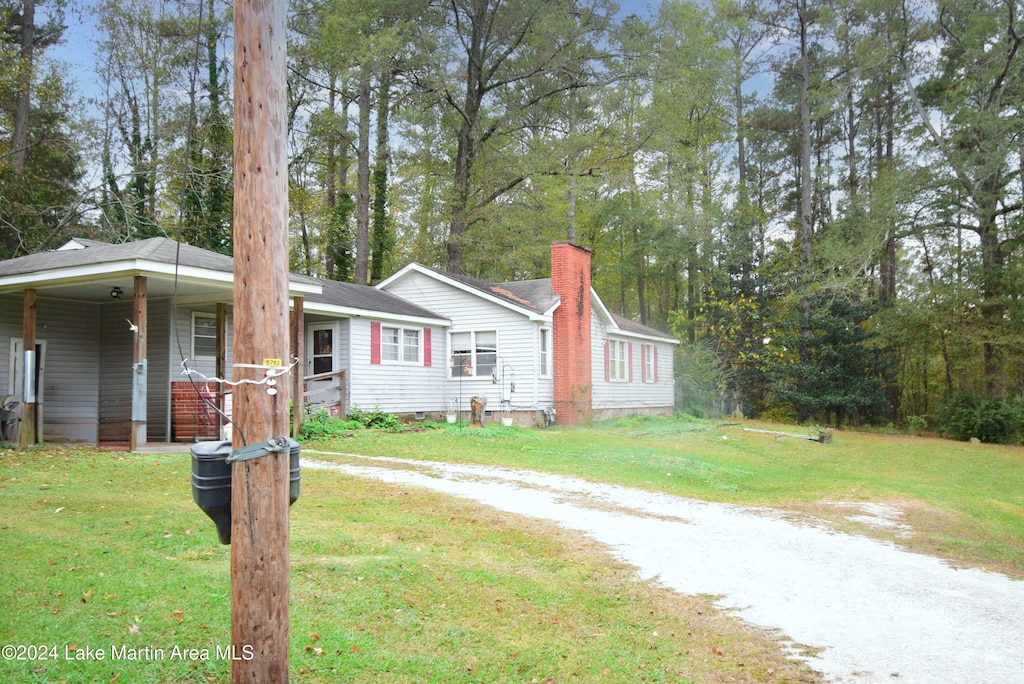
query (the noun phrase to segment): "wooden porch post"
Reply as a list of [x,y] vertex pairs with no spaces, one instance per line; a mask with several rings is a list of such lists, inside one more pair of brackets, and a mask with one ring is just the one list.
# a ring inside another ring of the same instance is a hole
[[37,393],[35,368],[37,363],[35,356],[36,352],[36,327],[37,305],[36,290],[31,288],[24,291],[23,314],[23,358],[22,419],[19,442],[22,445],[29,445],[38,443],[37,426]]
[[305,366],[304,341],[304,297],[293,297],[294,305],[290,322],[292,361],[298,360],[292,377],[293,381],[292,395],[293,399],[293,415],[292,436],[297,440],[303,425],[304,411],[304,384],[303,379]]
[[134,452],[147,441],[147,382],[148,378],[147,359],[148,282],[146,276],[135,276],[134,281],[133,319],[134,328],[132,394],[130,450]]
[[[226,303],[217,303],[216,308],[216,333],[215,342],[216,346],[215,377],[226,379],[226,347],[227,307]],[[217,416],[218,438],[222,438],[220,429],[224,424],[224,419],[221,414],[226,412],[226,403],[225,398],[227,385],[219,382],[217,392],[217,407],[220,412]]]

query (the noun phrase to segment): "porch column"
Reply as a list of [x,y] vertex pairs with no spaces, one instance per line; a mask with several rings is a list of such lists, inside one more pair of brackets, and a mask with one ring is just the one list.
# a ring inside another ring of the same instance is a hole
[[37,303],[36,290],[31,288],[24,291],[23,312],[23,359],[22,418],[19,441],[20,445],[31,445],[39,442],[39,436],[37,430],[37,405],[36,368],[37,364],[36,353],[36,331]]
[[[227,309],[226,303],[217,303],[216,308],[216,334],[215,342],[216,346],[215,377],[227,380],[226,371]],[[226,413],[226,403],[225,399],[227,384],[219,383],[217,389],[217,407],[219,411],[217,416],[218,434],[218,439],[222,438],[220,428],[225,422],[222,414]]]
[[132,395],[130,451],[137,451],[139,445],[146,443],[147,439],[147,326],[148,313],[147,292],[148,282],[146,276],[134,276],[133,331],[134,337],[133,354]]
[[294,297],[290,325],[291,362],[298,361],[292,372],[293,386],[292,390],[293,404],[293,416],[292,435],[296,440],[303,426],[304,410],[304,383],[303,379],[305,366],[304,353],[304,297]]

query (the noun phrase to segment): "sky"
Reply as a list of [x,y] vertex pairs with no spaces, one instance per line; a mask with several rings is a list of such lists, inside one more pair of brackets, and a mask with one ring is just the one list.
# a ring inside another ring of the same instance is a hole
[[[96,74],[95,63],[96,48],[95,25],[92,16],[95,7],[99,5],[99,0],[79,0],[65,12],[65,24],[67,28],[62,44],[55,46],[47,51],[46,55],[68,66],[70,79],[75,82],[80,94],[86,97],[99,98],[100,83]],[[661,0],[618,0],[619,16],[627,16],[633,14],[648,17],[656,14]],[[45,15],[51,5],[48,3],[40,5],[37,11],[37,20],[43,20],[38,15]]]

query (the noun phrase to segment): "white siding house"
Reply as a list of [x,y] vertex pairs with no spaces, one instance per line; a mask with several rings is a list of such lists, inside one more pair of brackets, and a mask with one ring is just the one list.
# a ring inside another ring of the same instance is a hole
[[[486,396],[488,410],[514,412],[518,423],[541,423],[554,417],[556,380],[562,372],[555,350],[554,321],[563,299],[555,293],[551,279],[495,283],[439,271],[412,263],[378,285],[380,289],[427,308],[448,319],[447,372],[442,398],[447,407],[452,401],[465,412],[471,396]],[[673,347],[679,341],[667,334],[610,313],[590,284],[588,252],[585,272],[572,274],[583,291],[589,291],[591,316],[589,341],[590,375],[588,418],[599,419],[638,413],[670,413],[673,409]],[[468,372],[461,369],[468,363],[472,368]],[[553,249],[553,261],[560,258]]]
[[[471,397],[485,398],[488,417],[510,417],[520,424],[571,423],[635,413],[667,413],[673,409],[673,348],[678,339],[610,313],[590,284],[590,252],[569,243],[552,244],[552,278],[495,284],[411,263],[374,288],[290,274],[294,329],[304,340],[294,351],[311,408],[383,410],[407,419],[436,419],[453,410],[468,420]],[[0,343],[8,345],[7,363],[0,365],[0,392],[19,402],[27,327],[33,324],[37,350],[36,437],[60,441],[164,441],[202,439],[219,421],[201,397],[215,397],[226,385],[214,375],[231,379],[233,259],[159,237],[137,242],[117,245],[74,239],[61,249],[0,262]],[[139,335],[145,334],[146,359],[136,365],[133,355]],[[133,320],[142,301],[147,311]],[[183,376],[185,358],[191,377]]]
[[[520,412],[522,422],[534,422],[533,414],[540,412],[540,421],[552,402],[550,360],[541,358],[540,349],[542,330],[550,331],[551,321],[550,309],[556,304],[548,285],[546,296],[542,286],[533,288],[540,296],[533,301],[517,295],[511,290],[524,291],[514,283],[501,286],[441,272],[412,263],[377,286],[392,294],[435,311],[450,321],[450,326],[439,343],[442,371],[441,382],[433,387],[429,400],[433,410],[454,408],[461,412],[469,412],[471,397],[486,397],[486,410],[496,415],[500,411]],[[547,373],[543,372],[542,363],[547,363]],[[529,281],[526,288],[541,281]]]

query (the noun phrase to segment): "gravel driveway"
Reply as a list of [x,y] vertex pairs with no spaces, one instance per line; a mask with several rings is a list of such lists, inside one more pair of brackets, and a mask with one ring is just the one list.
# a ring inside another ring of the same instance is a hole
[[[807,663],[834,682],[900,682],[918,684],[1024,683],[1024,583],[999,574],[973,569],[956,569],[933,557],[903,551],[891,543],[833,531],[825,525],[797,524],[783,519],[781,512],[710,503],[531,471],[347,455],[352,464],[317,462],[304,457],[326,452],[304,451],[303,466],[441,491],[515,514],[551,520],[566,528],[579,531],[608,546],[616,557],[636,567],[641,578],[656,578],[661,584],[684,594],[708,594],[721,597],[718,604],[752,625],[775,630],[792,642],[823,649]],[[886,514],[884,508],[862,514]]]

